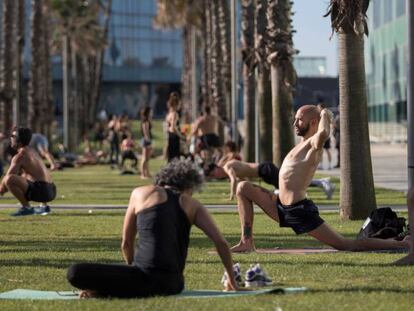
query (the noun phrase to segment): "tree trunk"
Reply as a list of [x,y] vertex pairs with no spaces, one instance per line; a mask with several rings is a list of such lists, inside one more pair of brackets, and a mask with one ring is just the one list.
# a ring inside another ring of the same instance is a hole
[[218,17],[219,8],[218,7],[218,0],[213,0],[211,3],[211,10],[212,32],[212,53],[211,57],[212,65],[212,78],[213,100],[214,105],[215,105],[219,115],[227,117],[227,111],[224,102],[225,102],[223,88],[223,78],[221,72],[222,61],[221,38]]
[[256,32],[255,45],[259,56],[258,59],[259,72],[258,79],[258,95],[259,115],[259,137],[260,157],[260,161],[272,161],[272,117],[271,94],[271,87],[269,74],[269,70],[267,66],[265,42],[267,21],[266,18],[267,0],[258,0],[256,8]]
[[182,83],[182,92],[181,96],[182,100],[182,117],[187,120],[183,122],[187,123],[189,120],[190,112],[192,101],[192,62],[193,62],[191,49],[192,37],[191,31],[192,25],[185,25],[183,31],[183,41],[182,39],[183,47],[183,64],[181,81]]
[[[210,65],[211,64],[210,59],[211,52],[210,51],[210,41],[211,33],[209,32],[210,26],[210,15],[208,9],[208,1],[203,1],[202,25],[201,32],[203,40],[202,39],[203,45],[203,50],[202,73],[202,81],[201,86],[202,100],[206,105],[210,105],[210,99],[211,95],[210,92],[211,88]],[[202,107],[198,107],[197,106],[198,110]]]
[[45,3],[43,6],[43,27],[42,31],[43,35],[43,45],[44,47],[42,52],[43,56],[42,61],[42,67],[43,71],[42,75],[43,85],[43,103],[44,111],[42,126],[42,133],[47,136],[48,140],[51,141],[52,135],[52,131],[53,123],[55,119],[55,113],[53,95],[53,82],[51,60],[51,55],[50,26],[50,14],[48,6]]
[[242,35],[241,39],[243,64],[243,95],[245,136],[244,139],[244,160],[248,162],[255,162],[255,81],[255,77],[253,68],[254,56],[254,23],[255,25],[254,15],[255,9],[253,0],[242,0],[241,4],[242,6]]
[[232,113],[231,108],[231,51],[230,44],[231,40],[230,27],[230,16],[229,5],[228,0],[219,0],[218,3],[218,19],[220,35],[221,55],[222,55],[221,64],[221,74],[223,85],[223,89],[224,103],[226,111],[226,116],[230,121]]
[[23,125],[20,123],[25,119],[22,116],[24,92],[23,91],[24,84],[23,73],[24,47],[25,41],[25,34],[24,30],[25,20],[25,0],[18,0],[17,16],[16,27],[16,35],[17,39],[16,46],[16,55],[15,78],[15,93],[13,113],[13,124],[17,126]]
[[42,54],[41,52],[43,48],[42,45],[42,0],[32,0],[31,34],[31,54],[30,75],[28,96],[28,125],[32,130],[34,132],[40,132],[41,116],[40,106],[41,108],[41,82],[44,78],[41,76]]
[[0,113],[2,125],[1,131],[7,135],[10,133],[13,102],[13,58],[15,51],[13,42],[14,9],[15,9],[14,0],[5,0],[3,3],[3,14],[2,18],[3,22],[3,29],[4,33],[1,54],[1,75],[0,98]]
[[376,204],[372,171],[368,126],[367,105],[364,60],[364,43],[362,35],[358,35],[352,32],[348,33],[338,32],[339,46],[339,84],[340,98],[341,164],[341,189],[340,206],[342,219],[363,219],[369,216],[370,212],[376,208]]
[[[100,89],[102,81],[103,71],[103,64],[105,49],[98,53],[93,62],[91,62],[91,67],[95,68],[91,73],[91,83],[93,83],[90,92],[91,96],[88,105],[88,122],[90,126],[95,122],[100,95]],[[112,0],[108,0],[105,8],[103,25],[104,23],[104,36],[106,40],[108,36],[109,24],[112,6]]]

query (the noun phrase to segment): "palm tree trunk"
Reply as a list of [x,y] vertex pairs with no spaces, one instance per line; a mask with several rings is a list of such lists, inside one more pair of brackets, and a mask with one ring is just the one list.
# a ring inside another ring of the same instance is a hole
[[266,47],[268,56],[267,59],[271,66],[272,95],[273,137],[273,161],[277,166],[281,166],[284,158],[294,146],[294,141],[292,128],[293,102],[292,86],[296,81],[296,76],[293,64],[293,54],[297,52],[293,48],[292,31],[290,15],[291,5],[289,0],[271,0],[268,2],[267,15],[267,42]]
[[28,125],[35,133],[40,131],[41,118],[38,117],[41,116],[40,106],[41,108],[41,83],[42,79],[41,74],[42,54],[41,56],[42,46],[42,0],[32,0],[31,34],[31,54],[32,58],[30,68],[30,75],[28,96]]
[[16,54],[15,83],[15,93],[13,113],[13,123],[17,126],[21,126],[21,121],[25,119],[22,117],[22,112],[23,104],[22,106],[23,98],[23,89],[24,85],[23,81],[23,66],[24,54],[25,34],[24,30],[25,20],[25,0],[18,0],[17,17],[17,30],[16,37],[17,37]]
[[3,17],[2,15],[3,23],[4,36],[3,38],[1,56],[2,56],[1,63],[1,78],[0,101],[0,113],[2,125],[1,129],[7,136],[11,128],[11,122],[13,102],[13,58],[15,51],[13,41],[14,9],[15,9],[14,0],[5,0],[3,3]]
[[230,121],[231,117],[231,51],[230,44],[231,40],[230,27],[230,16],[229,5],[228,0],[219,0],[218,3],[218,19],[220,35],[221,55],[222,55],[221,68],[221,75],[223,83],[224,99],[224,103],[226,111],[226,116]]
[[259,115],[259,135],[260,157],[260,161],[272,161],[272,117],[271,94],[270,72],[266,64],[266,41],[265,43],[267,20],[266,18],[267,0],[258,0],[256,7],[256,48],[259,56],[258,60],[259,64],[258,87],[257,86],[258,95]]
[[210,65],[211,64],[210,59],[211,52],[210,51],[210,46],[211,48],[210,41],[211,33],[209,32],[210,26],[210,17],[208,7],[208,2],[203,0],[203,4],[202,25],[201,29],[203,48],[202,75],[202,80],[201,89],[203,102],[207,105],[211,105],[210,100],[211,95],[210,92],[211,88]]
[[[89,103],[88,116],[89,125],[92,125],[95,121],[100,95],[100,89],[102,81],[103,73],[103,66],[104,54],[105,50],[104,49],[97,54],[96,58],[93,63],[94,63],[93,67],[96,69],[93,72],[94,75],[90,78],[93,82],[90,93],[91,94]],[[103,26],[104,24],[104,38],[107,39],[108,35],[110,17],[111,13],[112,5],[112,0],[108,0],[105,8]]]
[[245,133],[244,142],[244,160],[248,162],[254,162],[255,158],[255,81],[255,77],[253,68],[254,58],[254,11],[255,13],[254,2],[251,0],[242,0],[241,4],[242,6],[242,36],[241,40],[242,46],[243,70],[243,94],[244,116]]
[[376,208],[376,204],[373,178],[369,138],[367,105],[365,75],[364,58],[364,45],[363,36],[350,32],[348,33],[338,32],[339,46],[339,74],[341,145],[341,178],[340,201],[341,217],[344,219],[363,219],[369,216],[370,212]]
[[192,38],[191,31],[192,25],[185,25],[183,31],[183,61],[182,78],[181,76],[182,84],[182,97],[181,95],[183,105],[182,106],[182,116],[186,119],[185,123],[189,122],[190,110],[192,102],[192,62],[193,62],[191,49],[191,43]]

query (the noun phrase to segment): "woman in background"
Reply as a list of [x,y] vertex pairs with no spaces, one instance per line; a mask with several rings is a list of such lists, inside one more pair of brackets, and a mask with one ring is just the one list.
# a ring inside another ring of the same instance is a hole
[[168,162],[175,158],[180,158],[180,141],[181,135],[179,123],[179,117],[178,110],[180,107],[180,100],[178,92],[172,92],[169,97],[167,104],[168,110],[166,117],[167,130],[168,140],[166,150],[166,158]]
[[149,161],[151,156],[152,150],[152,132],[151,134],[152,124],[150,119],[151,115],[151,108],[147,106],[142,109],[140,114],[141,120],[141,133],[142,137],[141,142],[142,151],[141,164],[141,178],[144,179],[151,178],[149,167]]

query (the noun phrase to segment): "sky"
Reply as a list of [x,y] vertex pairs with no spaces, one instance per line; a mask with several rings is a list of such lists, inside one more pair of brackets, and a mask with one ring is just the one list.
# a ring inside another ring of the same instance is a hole
[[331,40],[329,40],[331,35],[330,18],[328,17],[323,17],[327,10],[329,2],[329,0],[293,0],[294,3],[292,11],[296,13],[292,16],[293,22],[293,26],[296,31],[293,38],[295,48],[300,51],[299,56],[327,56],[327,75],[337,75],[337,41],[336,36],[333,36]]

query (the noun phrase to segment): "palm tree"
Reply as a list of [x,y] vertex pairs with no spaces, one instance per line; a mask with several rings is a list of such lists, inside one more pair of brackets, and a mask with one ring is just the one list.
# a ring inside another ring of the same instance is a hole
[[42,53],[43,49],[42,42],[43,37],[42,30],[43,26],[42,9],[42,0],[32,0],[31,32],[31,60],[29,77],[28,92],[28,126],[35,132],[40,132],[42,122],[41,118],[43,114],[40,109],[42,105],[41,84],[43,80],[42,73]]
[[339,86],[340,96],[341,166],[341,195],[340,200],[341,218],[346,219],[362,219],[367,217],[376,206],[369,139],[367,104],[364,61],[364,33],[368,34],[366,19],[366,13],[370,0],[331,0],[327,15],[331,16],[332,29],[338,34],[339,48]]
[[294,141],[292,129],[293,96],[292,91],[296,80],[296,76],[293,64],[293,55],[297,52],[293,48],[293,42],[290,21],[291,4],[290,0],[271,0],[268,2],[267,15],[267,22],[268,20],[266,42],[268,60],[271,66],[272,96],[273,128],[273,162],[278,166],[280,166],[284,158],[294,145]]
[[1,49],[1,71],[0,100],[0,113],[2,124],[1,131],[7,135],[11,129],[11,121],[13,102],[13,66],[13,58],[15,51],[13,42],[13,37],[15,1],[13,0],[5,0],[3,3],[3,14],[2,18],[3,22],[3,28],[4,34]]
[[[68,125],[72,128],[69,132],[76,134],[70,136],[67,142],[70,150],[76,148],[78,140],[82,130],[85,129],[88,119],[84,120],[80,118],[81,112],[85,110],[88,103],[83,100],[89,97],[79,92],[89,92],[90,90],[80,86],[79,80],[95,81],[84,77],[80,77],[79,74],[88,74],[83,70],[79,70],[83,57],[95,56],[102,51],[106,44],[105,33],[99,22],[99,18],[102,6],[99,0],[91,1],[76,2],[69,0],[50,0],[50,6],[54,17],[55,27],[53,37],[55,38],[54,45],[57,49],[62,50],[63,58],[65,60],[62,64],[66,73],[70,73],[69,85],[71,90],[69,93],[69,117],[71,120]],[[68,50],[63,49],[66,45]],[[96,91],[92,94],[96,95]],[[65,42],[69,43],[67,46]]]
[[230,17],[229,4],[228,0],[219,0],[218,3],[218,26],[219,30],[222,60],[220,65],[221,67],[221,71],[220,75],[222,80],[223,85],[224,99],[224,104],[226,111],[226,115],[229,120],[231,119],[231,51],[230,44],[231,40],[230,27]]
[[266,16],[267,4],[267,0],[257,0],[256,9],[256,23],[255,46],[258,65],[258,84],[257,89],[258,95],[259,115],[259,131],[260,161],[272,161],[272,117],[271,94],[270,76],[266,58],[266,31],[267,21]]
[[23,106],[22,104],[23,98],[23,64],[24,56],[25,34],[24,30],[25,22],[25,0],[18,0],[17,5],[16,38],[17,36],[16,49],[16,54],[15,77],[15,93],[13,113],[13,122],[15,125],[19,125],[23,118],[22,118],[21,114]]
[[255,79],[253,66],[255,62],[254,57],[254,26],[255,22],[254,18],[255,8],[253,0],[241,0],[242,10],[242,24],[241,22],[242,34],[241,40],[242,48],[243,72],[243,95],[245,131],[244,152],[244,159],[248,162],[255,162],[255,149],[251,146],[255,146]]
[[193,64],[197,62],[197,58],[194,59],[191,47],[192,45],[192,40],[196,40],[195,44],[198,45],[197,35],[194,36],[194,32],[197,34],[197,29],[201,28],[204,13],[203,6],[205,3],[201,0],[158,0],[157,7],[157,14],[154,19],[155,25],[161,28],[183,28],[183,57],[182,80],[182,101],[183,105],[182,110],[187,123],[191,114],[192,104],[196,104],[194,99],[192,97],[192,88],[194,87],[191,82],[193,78],[193,71],[192,73]]

